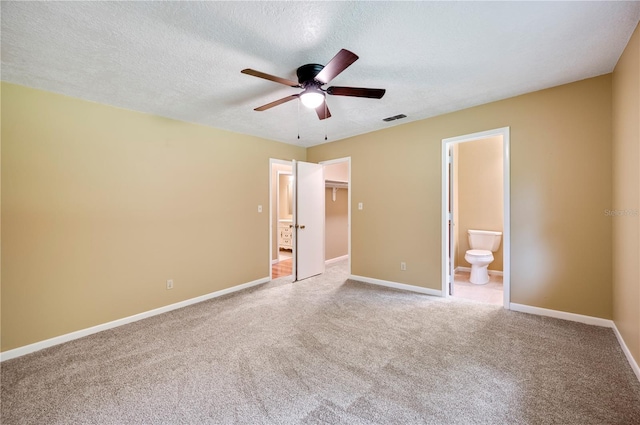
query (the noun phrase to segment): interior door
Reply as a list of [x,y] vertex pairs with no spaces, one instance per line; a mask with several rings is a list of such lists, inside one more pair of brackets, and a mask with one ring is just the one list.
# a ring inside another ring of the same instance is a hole
[[447,277],[449,285],[449,295],[454,296],[454,291],[455,245],[456,244],[455,235],[455,224],[453,219],[454,205],[454,184],[453,161],[453,146],[449,144],[448,149],[447,165],[448,179],[448,226],[449,250]]
[[301,280],[324,272],[325,264],[325,187],[323,165],[294,161],[295,182],[293,220],[294,230],[294,272],[295,280]]

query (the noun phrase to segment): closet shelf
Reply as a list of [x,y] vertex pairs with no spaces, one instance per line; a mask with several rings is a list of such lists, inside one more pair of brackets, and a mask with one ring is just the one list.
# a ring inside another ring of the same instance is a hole
[[329,180],[325,180],[325,187],[330,188],[344,189],[348,189],[348,182],[344,181]]

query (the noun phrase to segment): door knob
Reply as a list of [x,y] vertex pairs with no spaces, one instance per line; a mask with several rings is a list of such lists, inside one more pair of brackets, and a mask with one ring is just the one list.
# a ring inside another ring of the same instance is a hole
[[305,227],[305,225],[300,225],[300,229],[304,229]]

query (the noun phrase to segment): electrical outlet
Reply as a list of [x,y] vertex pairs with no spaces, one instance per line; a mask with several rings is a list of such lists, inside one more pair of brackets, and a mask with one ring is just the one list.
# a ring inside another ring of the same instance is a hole
[[258,205],[258,213],[262,213],[263,207],[262,209],[262,205]]
[[406,262],[401,262],[400,265],[400,269],[401,271],[405,271],[407,270],[407,266]]
[[166,281],[166,289],[168,290],[173,289],[174,283],[172,279],[170,279]]
[[361,202],[359,203],[358,204],[358,210],[363,210],[363,203]]

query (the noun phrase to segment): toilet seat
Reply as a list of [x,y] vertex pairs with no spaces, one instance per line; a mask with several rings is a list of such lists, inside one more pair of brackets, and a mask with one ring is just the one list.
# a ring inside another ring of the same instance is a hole
[[493,262],[494,258],[492,252],[488,250],[474,249],[466,251],[465,257],[468,257],[467,261],[471,262],[469,259],[473,260],[473,262],[482,263],[486,262],[488,264]]
[[476,249],[469,249],[471,250],[467,250],[466,253],[473,256],[485,256],[492,255],[492,252],[488,250]]
[[492,251],[479,249],[471,249],[466,251],[465,258],[471,265],[470,282],[474,284],[485,284],[489,282],[488,269],[488,265],[493,262],[494,259]]

